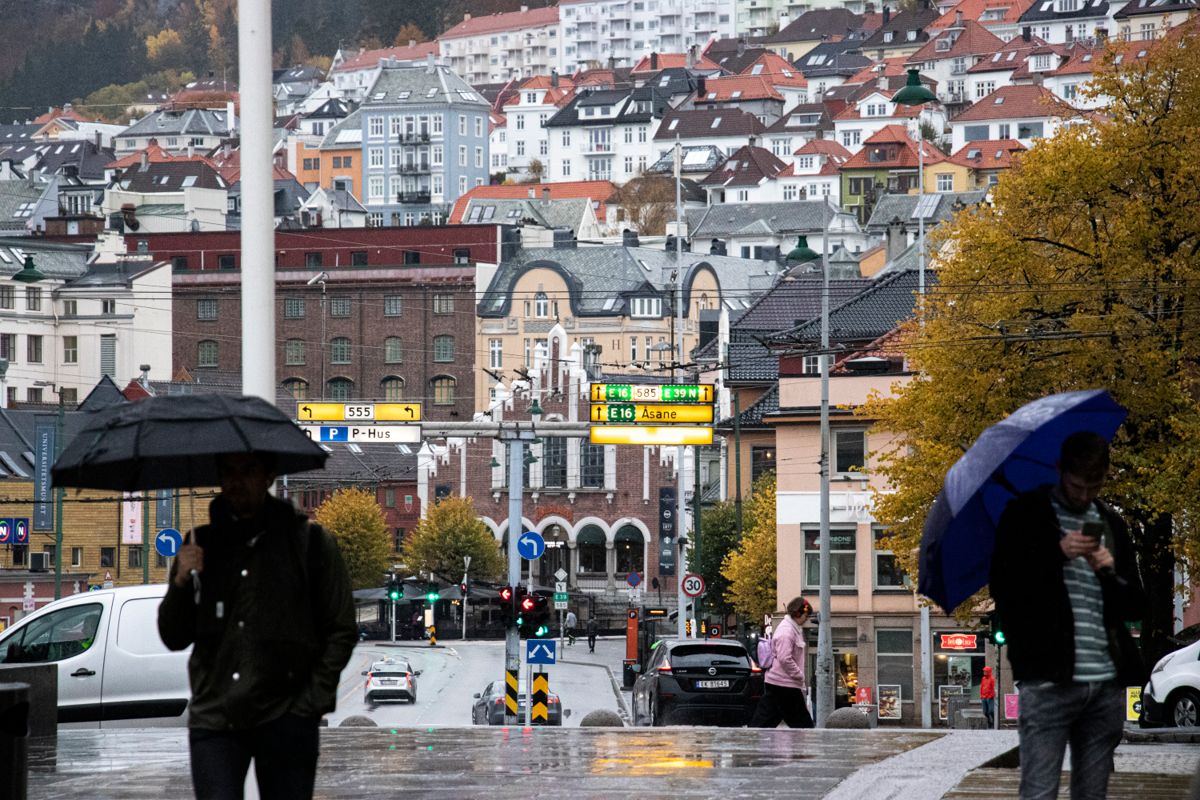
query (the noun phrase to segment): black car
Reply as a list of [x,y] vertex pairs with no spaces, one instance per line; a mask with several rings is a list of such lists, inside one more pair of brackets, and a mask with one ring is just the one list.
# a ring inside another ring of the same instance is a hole
[[[472,710],[472,724],[505,725],[505,684],[501,681],[495,681],[487,685],[483,692],[475,694]],[[562,726],[564,717],[570,715],[569,711],[564,712],[558,694],[550,693],[548,697],[546,722],[535,721],[531,724],[557,726]],[[523,683],[519,684],[518,706],[518,724],[523,726],[526,714],[527,686]]]
[[731,639],[707,640],[664,640],[657,643],[644,671],[637,677],[633,689],[633,724],[657,726],[672,724],[709,724],[739,726],[748,724],[763,693],[765,676],[743,644]]

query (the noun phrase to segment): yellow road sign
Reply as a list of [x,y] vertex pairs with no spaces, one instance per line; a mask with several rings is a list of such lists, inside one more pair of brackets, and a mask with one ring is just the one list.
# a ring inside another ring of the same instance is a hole
[[666,445],[707,445],[713,443],[713,428],[705,426],[683,426],[611,425],[591,426],[590,433],[590,443],[595,444]]
[[714,400],[714,384],[600,384],[592,383],[590,393],[592,402],[635,402],[694,403],[711,404]]
[[713,405],[646,404],[620,403],[591,404],[590,421],[594,423],[634,423],[651,424],[674,423],[712,423],[714,418]]
[[422,420],[421,403],[325,403],[297,402],[296,417],[301,423],[316,421],[364,421],[417,422]]

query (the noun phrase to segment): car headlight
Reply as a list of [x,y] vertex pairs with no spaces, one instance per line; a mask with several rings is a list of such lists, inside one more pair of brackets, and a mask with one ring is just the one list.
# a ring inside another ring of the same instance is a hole
[[1175,654],[1171,653],[1159,660],[1150,673],[1154,674],[1164,670],[1167,664],[1171,661]]

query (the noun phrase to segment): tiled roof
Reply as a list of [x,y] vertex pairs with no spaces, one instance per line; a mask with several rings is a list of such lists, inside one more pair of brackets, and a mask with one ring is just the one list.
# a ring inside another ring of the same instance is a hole
[[[901,194],[885,193],[879,197],[866,224],[865,229],[869,234],[880,235],[884,233],[889,223],[894,219],[898,218],[913,230],[918,224],[915,213],[919,199],[917,194]],[[968,192],[926,193],[926,198],[936,198],[932,208],[926,218],[926,228],[927,232],[933,227],[952,218],[961,208],[973,206],[986,201],[987,189]]]
[[1082,19],[1106,18],[1109,14],[1110,8],[1107,0],[1092,0],[1080,3],[1076,10],[1066,11],[1059,11],[1059,3],[1055,0],[1036,0],[1020,17],[1019,22],[1023,24],[1031,22],[1052,21],[1060,21]]
[[785,43],[811,41],[819,41],[828,37],[843,37],[849,32],[859,30],[863,27],[863,18],[844,8],[824,8],[810,10],[803,13],[778,32],[766,38],[767,43]]
[[[739,427],[743,429],[768,427],[763,422],[764,416],[779,412],[779,387],[777,381],[747,408],[742,410],[739,416]],[[721,430],[733,428],[733,416],[720,421],[715,427]]]
[[737,102],[750,100],[769,99],[783,101],[783,97],[779,92],[766,78],[759,76],[737,76],[707,79],[702,96],[698,91],[696,103],[727,102]]
[[[985,25],[1013,25],[1035,0],[961,0],[935,21],[929,25],[929,31],[940,30],[954,26],[959,12],[964,20],[972,20]],[[1003,11],[1003,15],[997,18],[981,19],[985,14],[999,12]]]
[[[872,169],[917,168],[920,162],[916,143],[909,136],[906,129],[900,125],[887,125],[862,142],[862,148],[842,165],[842,170],[857,169]],[[923,157],[926,166],[938,163],[945,160],[945,156],[933,145],[923,141],[924,150]],[[888,145],[899,145],[893,157],[887,157]]]
[[230,136],[228,117],[224,109],[197,109],[161,110],[153,112],[129,127],[117,136],[127,138],[150,136],[154,137],[175,136]]
[[[593,124],[599,125],[626,124],[648,122],[652,119],[661,117],[670,107],[670,95],[653,87],[645,86],[633,89],[600,90],[580,93],[544,123],[544,127],[564,127]],[[586,117],[580,114],[581,108],[610,106],[616,111],[615,115]]]
[[111,148],[98,148],[91,140],[59,140],[50,142],[25,142],[7,146],[0,142],[0,159],[10,160],[46,174],[55,174],[65,171],[65,167],[74,167],[79,177],[85,180],[96,181],[104,179],[106,166],[112,161],[113,155]]
[[825,105],[821,103],[803,103],[794,107],[766,128],[766,134],[807,134],[812,135],[816,138],[821,138],[821,133],[833,129],[832,123]]
[[[854,101],[834,117],[835,120],[868,119],[873,118],[862,115],[862,108],[866,103],[866,99],[876,92],[889,100],[894,96],[895,91],[877,88]],[[886,118],[895,119],[914,119],[920,116],[923,109],[919,106],[912,106],[896,104]]]
[[575,181],[540,184],[494,185],[473,187],[456,201],[448,219],[448,224],[461,224],[468,204],[472,199],[512,200],[523,199],[533,199],[542,200],[544,190],[549,188],[551,199],[585,198],[599,205],[596,212],[599,219],[605,218],[605,202],[616,190],[616,185],[610,181]]
[[756,186],[765,178],[774,178],[784,171],[786,164],[767,150],[760,147],[747,145],[740,148],[731,155],[728,160],[701,181],[703,186]]
[[1026,150],[1025,146],[1016,140],[1007,139],[1003,140],[987,140],[970,142],[949,157],[948,162],[974,169],[1002,169],[1011,167],[1017,154]]
[[70,104],[66,104],[63,108],[54,107],[50,109],[45,113],[40,115],[33,120],[34,124],[42,125],[53,120],[63,118],[79,122],[88,122],[93,120],[79,114]]
[[[815,318],[820,314],[823,279],[818,275],[806,275],[782,280],[755,302],[732,326],[731,331],[752,332],[763,334],[776,333],[789,330],[804,322]],[[831,272],[830,289],[831,309],[854,296],[872,283],[868,278],[845,279],[834,279]]]
[[795,151],[793,155],[824,155],[843,160],[847,159],[852,155],[849,151],[835,140],[827,139],[814,139],[807,142]]
[[523,7],[520,11],[499,13],[483,16],[469,16],[439,36],[441,40],[485,35],[495,33],[556,25],[559,20],[559,11],[557,5],[538,8]]
[[462,214],[463,224],[497,224],[520,225],[528,220],[546,229],[568,228],[577,235],[585,218],[585,212],[590,203],[590,198],[551,199],[548,203],[539,198],[535,199],[524,198],[506,199],[470,197]]
[[121,180],[121,187],[129,191],[148,194],[159,193],[175,193],[190,187],[200,188],[223,189],[227,186],[215,169],[205,162],[198,160],[148,163],[144,169],[138,164],[132,166],[123,173]]
[[[682,163],[681,172],[685,175],[707,175],[726,160],[724,152],[718,146],[706,145],[704,146],[682,146]],[[647,168],[647,173],[666,174],[674,174],[674,159],[673,148],[667,148],[660,157]],[[686,193],[690,186],[698,188],[694,181],[683,180],[683,189]],[[700,201],[705,200],[705,194],[700,190]]]
[[933,38],[907,60],[909,66],[950,58],[977,56],[994,53],[1005,43],[979,23],[965,18],[959,26],[933,33]]
[[665,114],[654,136],[654,140],[674,140],[677,135],[682,139],[734,136],[745,137],[762,133],[766,127],[755,115],[738,108],[727,108],[723,109],[675,109]]
[[196,155],[190,157],[184,154],[176,155],[164,150],[153,138],[148,146],[123,157],[109,162],[106,168],[113,169],[125,169],[140,163],[144,154],[148,163],[159,163],[194,160],[204,160],[202,156]]
[[844,40],[840,42],[824,42],[798,58],[793,64],[810,80],[820,77],[839,76],[850,77],[873,63],[872,59],[861,54],[858,50],[859,40]]
[[1118,20],[1137,16],[1152,15],[1159,16],[1179,12],[1193,11],[1198,5],[1197,0],[1129,0],[1121,9],[1114,13],[1113,18]]
[[[831,345],[867,344],[889,333],[900,323],[912,317],[915,306],[918,277],[916,270],[904,270],[883,275],[854,297],[832,309],[829,315],[829,338]],[[814,344],[821,340],[820,319],[812,319],[771,339],[775,341]],[[927,287],[936,282],[936,271],[926,270],[925,278]]]
[[763,54],[769,51],[762,47],[743,47],[737,49],[725,50],[710,53],[709,55],[712,61],[731,74],[740,74]]
[[1038,37],[1032,35],[1028,41],[1019,36],[1009,41],[990,55],[968,68],[968,72],[972,74],[991,72],[1013,71],[1023,66],[1028,56],[1045,48],[1049,47],[1045,41]]
[[[929,39],[926,28],[941,15],[935,8],[931,6],[909,11],[904,11],[894,14],[869,38],[862,44],[865,52],[883,48],[919,45]],[[908,40],[908,31],[917,31],[914,39]],[[892,42],[885,41],[885,36],[890,31],[893,35]]]
[[569,89],[574,87],[574,80],[568,76],[558,76],[556,80],[553,76],[545,75],[537,75],[527,79],[518,85],[518,90],[525,90]]
[[432,68],[425,66],[411,66],[403,67],[383,66],[374,82],[363,98],[363,106],[424,105],[445,105],[491,106],[488,102],[465,81],[447,66],[436,63]]
[[1011,85],[1000,88],[976,102],[953,119],[954,123],[973,121],[1065,116],[1074,112],[1045,87],[1037,85]]
[[0,146],[23,141],[28,141],[32,135],[42,127],[41,125],[29,123],[25,124],[21,123],[14,123],[0,125]]
[[775,53],[767,52],[762,54],[739,73],[745,76],[763,76],[774,86],[797,87],[807,87],[807,81],[801,72],[790,61]]
[[793,235],[818,233],[824,229],[827,220],[840,214],[855,231],[853,216],[825,200],[802,200],[785,202],[716,204],[702,209],[690,210],[687,214],[688,227],[695,239],[702,240],[752,234],[775,235]]
[[846,84],[864,84],[874,82],[881,76],[889,78],[904,78],[907,74],[907,58],[903,56],[895,56],[872,62],[846,80]]
[[437,56],[439,52],[437,41],[432,41],[411,46],[404,46],[367,50],[347,59],[332,70],[333,73],[358,71],[377,68],[382,60],[391,60],[406,62],[425,61],[429,55]]
[[723,72],[722,66],[702,55],[698,57],[694,63],[688,64],[689,54],[685,53],[654,53],[642,57],[630,70],[631,77],[643,77],[648,74],[653,74],[665,69],[686,68],[704,72]]

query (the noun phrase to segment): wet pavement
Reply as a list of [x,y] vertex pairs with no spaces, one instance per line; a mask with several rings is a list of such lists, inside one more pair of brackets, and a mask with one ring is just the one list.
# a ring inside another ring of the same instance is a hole
[[[431,728],[323,729],[316,797],[331,800],[398,797],[489,798],[567,797],[571,800],[649,798],[856,798],[1000,798],[1015,796],[1017,770],[982,766],[1016,745],[1013,732],[940,732],[915,730],[813,731],[686,728],[661,729]],[[57,743],[31,742],[29,799],[150,800],[191,797],[185,730],[60,731]],[[1188,745],[1121,745],[1110,798],[1183,798],[1199,751]]]

